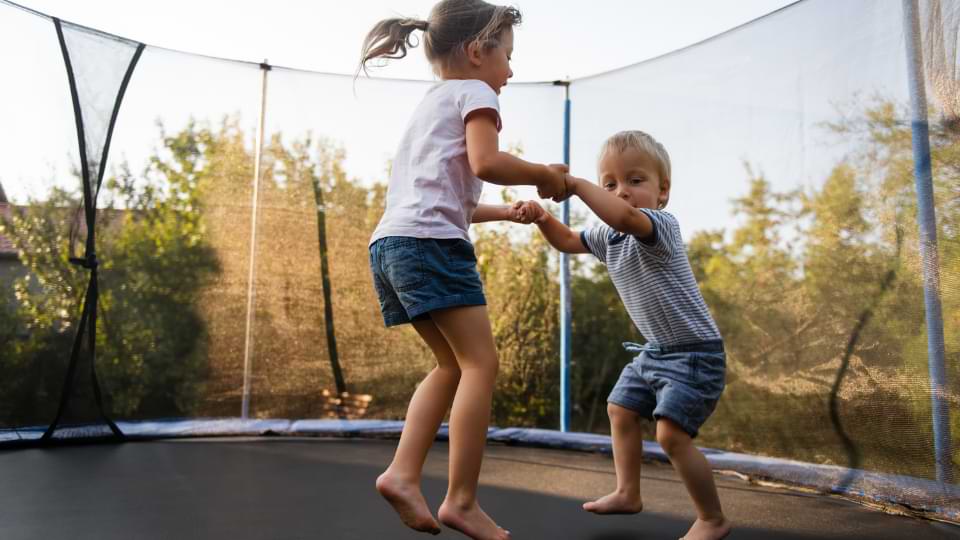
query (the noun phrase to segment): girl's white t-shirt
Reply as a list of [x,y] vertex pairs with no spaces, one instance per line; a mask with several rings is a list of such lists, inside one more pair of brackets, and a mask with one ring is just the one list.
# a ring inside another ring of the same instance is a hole
[[447,80],[436,84],[429,89],[408,124],[393,161],[387,192],[385,212],[373,234],[370,243],[387,236],[400,236],[443,239],[460,238],[469,241],[468,229],[482,192],[483,182],[473,174],[467,158],[465,132],[465,119],[471,112],[483,109],[493,109],[497,116],[497,130],[501,127],[498,96],[488,84],[479,80]]

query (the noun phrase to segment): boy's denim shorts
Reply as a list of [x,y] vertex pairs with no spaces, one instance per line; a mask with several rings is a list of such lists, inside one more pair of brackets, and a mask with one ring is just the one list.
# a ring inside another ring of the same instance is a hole
[[429,318],[429,311],[459,306],[487,305],[477,267],[477,261],[472,243],[462,239],[436,239],[392,236],[378,239],[369,248],[371,268],[384,322],[387,327],[408,323],[414,320]]
[[692,438],[696,437],[700,428],[714,410],[725,386],[725,355],[722,340],[672,346],[640,345],[632,343],[623,343],[628,352],[641,353],[624,368],[618,381],[608,397],[608,402],[627,408],[650,420],[667,418],[678,424]]

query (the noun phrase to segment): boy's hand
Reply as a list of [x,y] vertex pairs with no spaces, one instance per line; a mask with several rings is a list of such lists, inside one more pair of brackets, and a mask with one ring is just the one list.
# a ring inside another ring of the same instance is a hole
[[552,164],[547,166],[548,171],[548,175],[541,183],[537,185],[538,196],[542,198],[547,198],[564,197],[566,190],[566,183],[565,178],[569,168],[563,164]]
[[542,223],[546,217],[546,212],[536,201],[519,201],[514,204],[518,223],[526,224],[533,223]]
[[575,183],[583,179],[568,174],[564,174],[564,191],[559,195],[552,197],[553,201],[558,203],[567,199],[575,194]]

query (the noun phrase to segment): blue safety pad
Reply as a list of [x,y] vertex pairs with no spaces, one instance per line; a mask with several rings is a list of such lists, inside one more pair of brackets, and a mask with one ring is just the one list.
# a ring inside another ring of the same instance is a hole
[[[897,505],[955,521],[960,521],[960,511],[934,505],[931,501],[960,500],[960,486],[907,476],[877,473],[831,465],[824,465],[701,448],[714,470],[732,471],[754,479],[811,489],[824,493],[837,494],[880,505]],[[399,438],[403,425],[403,421],[317,419],[309,420],[216,418],[203,419],[174,419],[143,421],[123,421],[115,423],[128,438],[136,440],[167,438],[242,436],[271,436]],[[612,455],[610,436],[589,433],[567,433],[544,429],[490,427],[487,442]],[[44,431],[42,427],[0,430],[0,448],[39,441]],[[103,424],[84,426],[70,426],[57,429],[56,439],[79,439],[109,436],[110,432]],[[646,458],[669,462],[668,457],[656,442],[644,440],[644,453]],[[449,427],[445,423],[438,431],[437,440],[449,440]]]

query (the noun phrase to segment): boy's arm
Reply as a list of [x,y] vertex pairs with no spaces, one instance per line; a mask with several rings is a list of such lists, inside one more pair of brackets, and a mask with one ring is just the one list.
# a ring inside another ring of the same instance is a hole
[[557,250],[567,253],[590,253],[581,240],[580,235],[555,218],[535,201],[528,201],[519,205],[518,217],[521,223],[536,223],[545,239]]
[[517,218],[516,211],[513,206],[507,205],[499,205],[479,204],[474,211],[472,218],[472,223],[481,223],[495,221],[506,221],[519,222]]
[[546,198],[563,195],[565,191],[565,174],[568,168],[564,165],[543,165],[529,162],[499,150],[499,138],[493,113],[486,114],[487,109],[482,109],[468,115],[465,122],[467,155],[471,170],[479,179],[499,185],[529,185],[536,186],[541,197]]
[[653,224],[649,217],[622,199],[592,183],[581,178],[570,177],[569,187],[573,194],[579,197],[599,218],[616,231],[633,235],[642,239],[650,236],[654,230]]
[[550,214],[545,212],[545,217],[536,224],[545,238],[554,248],[561,252],[575,254],[589,253],[589,251],[583,243],[579,234],[565,225]]

